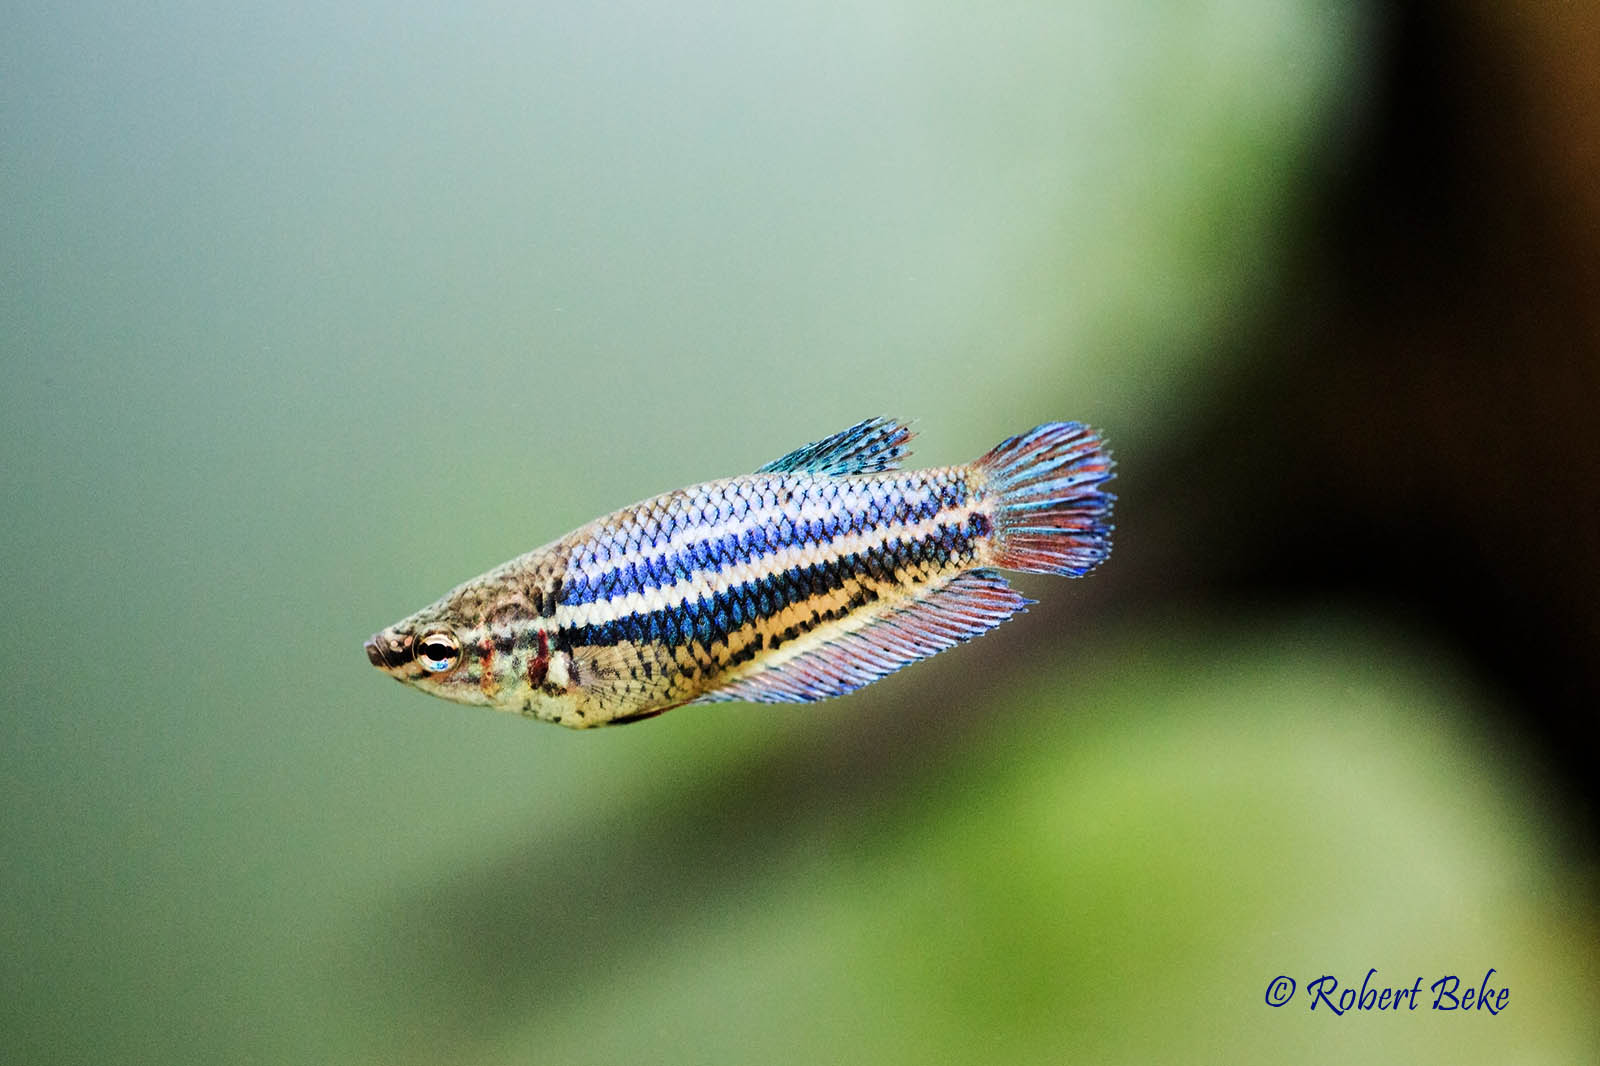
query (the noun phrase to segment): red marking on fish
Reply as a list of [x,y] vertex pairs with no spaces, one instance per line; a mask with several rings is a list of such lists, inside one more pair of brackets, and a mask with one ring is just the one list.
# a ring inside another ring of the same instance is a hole
[[481,660],[480,690],[487,696],[492,697],[497,689],[493,669],[494,646],[492,637],[486,637],[478,644]]
[[546,630],[537,630],[538,654],[530,661],[527,672],[528,681],[535,687],[541,687],[546,679],[550,661],[548,636]]

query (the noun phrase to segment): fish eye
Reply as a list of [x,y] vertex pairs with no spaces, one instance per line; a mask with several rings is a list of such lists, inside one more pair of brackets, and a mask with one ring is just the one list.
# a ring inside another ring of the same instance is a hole
[[460,644],[454,636],[447,632],[435,632],[424,636],[416,645],[416,660],[430,673],[438,674],[450,671],[458,665],[461,657]]

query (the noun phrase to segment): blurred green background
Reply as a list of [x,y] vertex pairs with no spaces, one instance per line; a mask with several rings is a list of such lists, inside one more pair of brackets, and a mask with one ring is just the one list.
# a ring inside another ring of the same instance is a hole
[[[1591,420],[1600,340],[1600,112],[1590,7],[1505,12],[1466,2],[1373,7],[1294,0],[1139,5],[1061,4],[258,6],[85,4],[8,10],[0,40],[0,558],[6,661],[0,740],[0,1059],[13,1063],[1594,1061],[1600,1053],[1592,767],[1599,464]],[[646,494],[750,468],[865,415],[916,417],[921,460],[958,462],[1041,420],[1076,417],[1104,428],[1119,454],[1118,552],[1089,581],[1018,580],[1042,604],[999,633],[842,700],[807,708],[705,707],[586,735],[426,699],[375,674],[360,641],[463,579]],[[1327,1015],[1262,1001],[1274,975],[1359,982],[1371,966],[1391,985],[1455,974],[1512,988],[1505,1014]]]

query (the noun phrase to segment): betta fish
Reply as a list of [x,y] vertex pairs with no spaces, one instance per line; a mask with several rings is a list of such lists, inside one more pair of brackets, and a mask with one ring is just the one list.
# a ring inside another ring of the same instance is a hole
[[813,701],[841,695],[985,632],[1033,602],[1018,594],[997,570],[1082,576],[1103,562],[1110,552],[1112,459],[1097,431],[1076,422],[1048,423],[1006,440],[968,465],[902,471],[911,429],[897,420],[876,417],[790,453],[747,475],[716,480],[657,496],[606,516],[458,587],[433,604],[374,635],[364,646],[371,664],[395,679],[451,701],[493,707],[578,729],[637,721],[689,703]]

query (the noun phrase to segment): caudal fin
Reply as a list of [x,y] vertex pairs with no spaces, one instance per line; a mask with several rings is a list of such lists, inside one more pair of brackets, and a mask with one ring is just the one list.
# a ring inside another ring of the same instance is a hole
[[1112,477],[1113,460],[1096,430],[1076,422],[1048,423],[1002,442],[972,465],[985,479],[985,495],[993,501],[992,564],[1005,569],[1082,576],[1109,556],[1113,495],[1098,487]]

